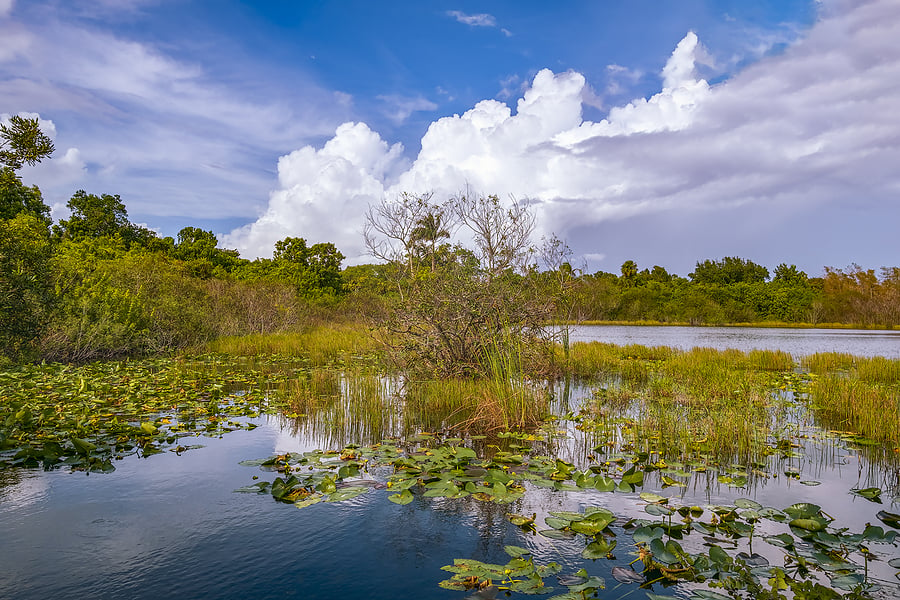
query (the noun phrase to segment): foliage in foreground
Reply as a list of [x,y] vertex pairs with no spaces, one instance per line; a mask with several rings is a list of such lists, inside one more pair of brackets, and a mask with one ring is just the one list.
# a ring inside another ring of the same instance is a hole
[[[583,560],[617,560],[614,551],[632,548],[633,561],[612,568],[612,575],[619,584],[639,585],[645,589],[688,582],[694,585],[694,598],[786,598],[785,592],[804,593],[809,598],[839,598],[843,592],[864,599],[887,583],[868,578],[868,562],[890,556],[900,528],[900,515],[880,510],[877,516],[886,527],[870,524],[857,534],[839,526],[818,504],[797,503],[782,509],[767,507],[747,498],[737,498],[732,505],[692,506],[652,492],[641,492],[633,499],[647,517],[621,518],[601,506],[588,506],[582,512],[554,511],[543,520],[548,528],[538,529],[536,518],[510,513],[506,517],[525,532],[565,542],[584,539]],[[279,474],[273,481],[260,481],[237,491],[272,495],[275,500],[303,508],[322,502],[340,502],[386,487],[389,501],[402,505],[434,497],[457,502],[479,501],[509,505],[523,496],[530,485],[563,493],[568,491],[636,493],[655,469],[650,461],[637,455],[629,469],[619,470],[617,463],[601,463],[584,470],[557,458],[531,453],[529,447],[511,443],[509,451],[498,450],[481,457],[461,439],[445,439],[423,434],[404,440],[391,439],[369,446],[351,445],[339,450],[284,454],[241,463]],[[439,584],[447,589],[503,591],[546,595],[554,590],[543,579],[563,571],[559,564],[536,565],[527,548],[506,546],[511,559],[505,566],[463,558],[444,568],[455,575]],[[558,579],[568,591],[554,599],[584,598],[605,587],[607,582],[582,570]],[[754,539],[782,553],[782,566],[752,551]],[[510,440],[542,440],[544,435],[506,434]],[[892,558],[890,565],[900,570],[900,559]],[[865,496],[874,497],[872,490],[859,490]],[[625,547],[624,535],[630,535],[632,543]]]
[[112,471],[115,461],[132,454],[146,456],[166,450],[180,452],[194,447],[184,439],[204,435],[219,435],[229,431],[256,427],[249,419],[277,411],[278,405],[268,397],[269,387],[291,375],[284,367],[301,366],[295,361],[283,362],[275,372],[216,357],[198,357],[194,359],[163,359],[127,362],[95,363],[78,368],[59,364],[26,366],[0,374],[0,467],[40,467],[46,469],[62,467],[90,471]]

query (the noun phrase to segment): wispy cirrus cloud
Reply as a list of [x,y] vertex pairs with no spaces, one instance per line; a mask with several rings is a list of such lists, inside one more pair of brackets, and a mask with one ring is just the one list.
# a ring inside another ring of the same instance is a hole
[[493,15],[485,13],[473,14],[467,14],[457,10],[451,10],[446,13],[447,15],[452,17],[459,22],[466,25],[478,27],[497,27],[497,23],[496,19]]
[[416,96],[412,97],[395,94],[389,95],[380,95],[375,97],[383,103],[383,112],[395,125],[399,125],[403,123],[415,112],[428,112],[436,110],[439,105],[421,96]]
[[264,83],[236,60],[230,61],[234,84],[220,80],[206,65],[171,54],[166,46],[132,38],[91,17],[80,18],[85,11],[121,11],[126,17],[149,3],[142,0],[121,4],[104,0],[71,8],[61,3],[56,11],[36,6],[31,14],[23,4],[6,19],[0,19],[0,111],[12,113],[27,111],[52,117],[57,126],[56,159],[26,169],[27,178],[40,182],[47,203],[62,205],[76,189],[122,194],[132,214],[183,215],[188,206],[195,216],[255,217],[258,207],[247,199],[264,198],[271,185],[272,162],[303,140],[313,140],[330,132],[351,114],[349,96],[321,88],[299,70],[280,81]]

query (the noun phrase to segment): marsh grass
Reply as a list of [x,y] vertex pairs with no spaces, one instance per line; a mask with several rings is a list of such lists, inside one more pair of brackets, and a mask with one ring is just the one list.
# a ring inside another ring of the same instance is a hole
[[521,430],[533,429],[541,424],[549,413],[549,395],[546,389],[525,380],[465,379],[448,379],[408,382],[404,396],[405,402],[405,417],[413,424],[435,431],[447,430],[471,433],[488,434],[512,429]]
[[854,366],[856,359],[853,355],[845,353],[825,352],[827,353],[817,353],[803,357],[801,360],[801,366],[811,373],[826,373],[841,370],[848,371]]
[[346,371],[319,368],[299,373],[297,378],[283,385],[279,392],[282,399],[287,408],[282,412],[294,436],[301,433],[328,447],[341,447],[348,444],[373,444],[390,437],[407,435],[411,430],[405,427],[401,415],[401,404],[398,393],[399,383],[396,378],[386,377],[370,371],[361,369]]
[[781,397],[774,392],[776,385],[775,371],[793,371],[794,362],[788,353],[761,350],[744,353],[737,350],[719,350],[704,348],[681,351],[666,347],[649,348],[635,345],[618,347],[607,344],[575,344],[572,354],[581,373],[590,373],[592,369],[603,369],[608,386],[597,395],[587,413],[595,412],[594,427],[605,418],[624,419],[633,445],[663,455],[681,457],[704,452],[724,460],[752,461],[766,454]]
[[831,374],[822,377],[810,384],[810,395],[813,405],[821,424],[835,430],[855,432],[875,441],[897,443],[900,439],[900,411],[898,407],[899,394],[896,388],[869,385],[863,381],[848,379],[844,376]]
[[338,363],[348,364],[364,357],[373,357],[380,347],[366,326],[355,324],[328,324],[314,327],[301,332],[269,334],[254,334],[245,336],[220,338],[210,342],[204,347],[204,351],[243,356],[266,355],[278,355],[301,356],[307,359],[312,366],[323,366]]
[[810,406],[822,426],[839,431],[848,431],[876,441],[897,445],[900,441],[900,360],[881,357],[858,357],[843,353],[821,353],[805,357],[801,364],[812,376],[808,387]]
[[664,346],[650,347],[635,345],[618,346],[610,343],[599,342],[579,343],[572,344],[569,367],[574,375],[588,379],[607,380],[613,377],[638,382],[646,382],[653,364],[668,360],[677,353],[676,349]]

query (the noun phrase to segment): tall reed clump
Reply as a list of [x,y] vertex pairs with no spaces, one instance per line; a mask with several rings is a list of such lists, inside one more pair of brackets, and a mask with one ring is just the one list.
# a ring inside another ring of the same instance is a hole
[[203,347],[205,351],[245,356],[280,354],[307,358],[311,366],[322,366],[340,362],[347,363],[364,356],[370,357],[375,355],[378,345],[365,326],[353,324],[327,324],[313,327],[302,332],[267,334],[255,334],[244,336],[219,338],[210,342]]
[[452,429],[484,433],[513,429],[528,429],[538,426],[549,413],[549,393],[526,376],[525,367],[529,360],[529,351],[519,339],[501,334],[494,338],[483,351],[482,362],[485,376],[468,378],[445,378],[437,380],[409,381],[405,395],[407,416],[435,429]]
[[651,369],[674,356],[679,352],[674,348],[662,346],[652,347],[637,345],[618,346],[610,343],[596,342],[579,342],[572,345],[570,368],[573,374],[582,378],[598,380],[619,378],[635,382],[647,382]]
[[[843,431],[851,431],[877,441],[897,444],[900,440],[900,360],[879,357],[865,358],[855,357],[851,368],[847,369],[845,361],[839,362],[841,371],[824,373],[811,381],[809,388],[811,404],[817,416],[826,427]],[[822,368],[821,363],[815,363],[818,369]]]
[[[627,415],[628,429],[636,446],[671,457],[701,453],[713,455],[722,460],[750,461],[765,454],[772,428],[773,410],[777,404],[772,371],[792,371],[794,363],[789,354],[771,351],[746,352],[697,348],[687,351],[668,349],[649,349],[633,346],[618,348],[585,346],[581,359],[601,357],[612,365],[618,359],[621,376],[614,387],[628,390],[626,397],[635,398],[624,411],[620,401],[610,406],[610,399],[623,397],[609,392],[596,396],[596,411],[600,416]],[[644,379],[629,378],[627,369],[629,364],[641,364],[647,370]]]
[[779,350],[763,350],[755,349],[747,352],[747,359],[748,367],[757,370],[775,372],[780,372],[791,371],[795,368],[796,364],[790,353]]
[[401,425],[396,379],[361,370],[343,372],[332,369],[315,369],[299,373],[297,378],[282,386],[280,392],[287,407],[283,413],[289,421],[294,434],[302,433],[324,446],[332,447],[350,444],[372,444],[389,437],[408,433]]
[[801,360],[801,367],[812,373],[821,374],[840,370],[843,371],[849,371],[854,365],[856,361],[856,357],[846,353],[826,352],[824,353],[817,353],[803,357]]

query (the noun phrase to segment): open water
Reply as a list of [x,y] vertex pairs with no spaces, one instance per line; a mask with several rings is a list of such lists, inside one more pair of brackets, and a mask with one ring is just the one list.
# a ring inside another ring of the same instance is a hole
[[[305,436],[283,418],[269,417],[253,431],[238,430],[218,438],[188,438],[184,443],[205,445],[177,456],[171,451],[145,458],[125,457],[111,474],[28,470],[0,470],[0,599],[191,599],[236,598],[372,599],[467,598],[471,593],[443,590],[436,584],[451,575],[439,568],[460,557],[505,564],[504,544],[529,547],[538,563],[559,562],[567,575],[583,568],[607,581],[602,598],[644,599],[636,584],[619,584],[611,575],[611,568],[634,560],[628,534],[615,525],[620,542],[615,561],[581,559],[585,540],[557,541],[524,532],[507,521],[506,513],[536,514],[539,530],[549,512],[604,505],[622,518],[647,517],[636,493],[558,492],[535,488],[510,507],[472,499],[423,498],[418,492],[413,503],[401,507],[388,501],[389,491],[376,489],[346,502],[317,504],[303,509],[274,501],[270,495],[235,493],[234,489],[251,484],[253,476],[272,477],[239,461],[318,447],[322,440]],[[865,453],[824,437],[802,441],[799,456],[771,465],[773,473],[790,469],[799,476],[761,479],[740,490],[697,476],[687,488],[664,488],[651,477],[640,491],[656,491],[684,505],[727,504],[742,496],[780,509],[796,502],[818,502],[840,525],[860,532],[881,509],[900,512],[897,466],[870,463]],[[762,330],[602,327],[577,329],[573,338],[649,345],[778,348],[797,354],[830,351],[897,357],[900,340],[897,333],[835,330]],[[582,461],[592,441],[573,429],[558,450],[567,460]],[[876,549],[884,559],[871,565],[870,575],[893,586],[897,581],[886,561],[900,552],[893,546]],[[883,487],[881,505],[850,493],[851,488]],[[653,587],[654,593],[689,598],[690,589]],[[768,552],[773,563],[782,559],[781,551],[760,543],[753,550]],[[885,599],[900,593],[894,586],[881,593]]]

